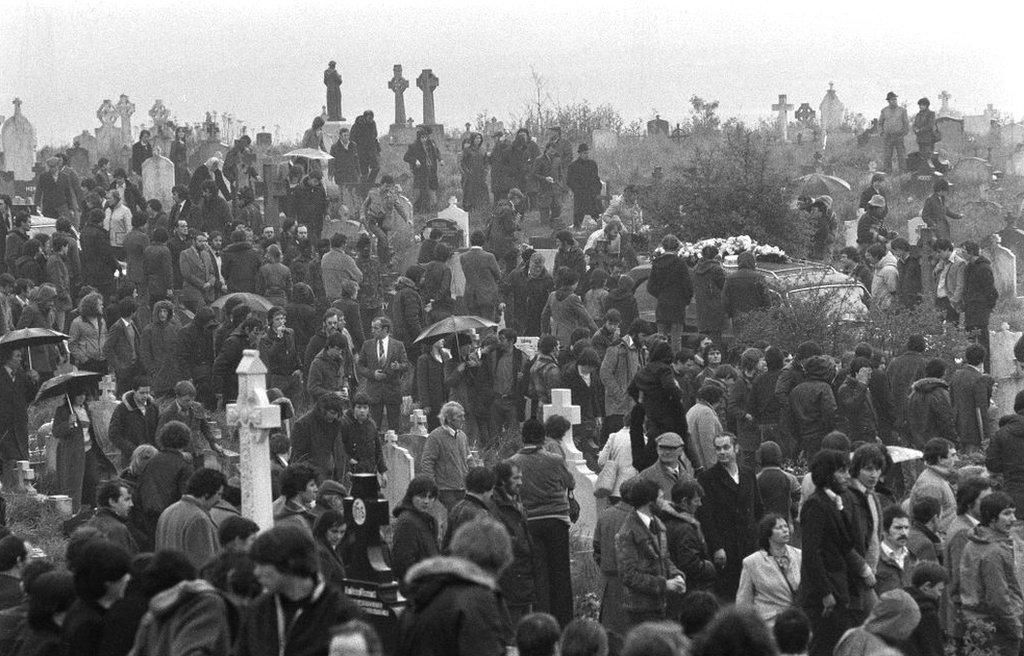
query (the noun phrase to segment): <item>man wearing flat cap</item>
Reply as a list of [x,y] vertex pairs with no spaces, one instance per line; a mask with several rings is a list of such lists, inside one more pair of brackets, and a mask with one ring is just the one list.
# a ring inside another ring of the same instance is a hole
[[684,452],[685,444],[683,437],[674,432],[665,432],[656,438],[658,461],[640,472],[639,477],[656,482],[664,493],[664,499],[671,499],[671,488],[680,480],[694,480],[693,468]]
[[[898,96],[890,90],[886,97],[888,105],[881,110],[879,125],[883,138],[882,169],[889,172],[901,172],[906,155],[904,139],[911,129],[906,109],[897,104]],[[894,150],[897,158],[895,165],[890,168],[892,155]]]

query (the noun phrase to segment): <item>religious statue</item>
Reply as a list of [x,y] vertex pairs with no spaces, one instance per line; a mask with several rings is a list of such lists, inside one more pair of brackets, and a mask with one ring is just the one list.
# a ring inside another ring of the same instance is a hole
[[327,89],[326,94],[328,121],[345,121],[341,109],[341,90],[342,78],[337,70],[335,61],[330,61],[327,68],[324,72],[324,83]]
[[109,99],[105,99],[97,111],[96,116],[100,121],[102,127],[114,127],[119,115],[117,110]]

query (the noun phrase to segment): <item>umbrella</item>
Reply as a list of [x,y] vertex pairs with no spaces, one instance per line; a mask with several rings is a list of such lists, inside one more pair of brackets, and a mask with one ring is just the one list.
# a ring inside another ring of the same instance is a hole
[[413,343],[419,343],[431,339],[435,340],[452,334],[476,330],[476,329],[497,327],[498,323],[478,316],[466,315],[458,315],[445,318],[435,323],[422,332]]
[[[0,338],[0,348],[13,349],[58,344],[68,339],[67,335],[57,331],[44,328],[25,328],[9,332]],[[28,352],[28,366],[32,368],[31,357],[31,348]]]
[[257,311],[266,312],[275,305],[264,297],[253,293],[243,292],[238,292],[225,295],[215,300],[210,306],[217,309],[222,309],[229,298],[239,298],[242,303]]
[[800,195],[808,195],[834,194],[842,191],[850,191],[850,184],[841,178],[820,173],[807,174],[796,179],[800,184]]
[[41,385],[36,397],[35,402],[68,394],[71,389],[75,386],[98,383],[101,379],[102,375],[98,373],[87,371],[74,371],[58,375],[46,381]]
[[333,156],[328,153],[316,148],[300,148],[285,154],[284,157],[299,157],[314,160],[322,160],[324,161],[333,159]]

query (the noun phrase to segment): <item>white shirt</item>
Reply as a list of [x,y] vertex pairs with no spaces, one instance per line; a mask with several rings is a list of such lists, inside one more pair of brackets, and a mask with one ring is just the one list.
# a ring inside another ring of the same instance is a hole
[[644,512],[637,510],[637,513],[643,523],[649,530],[652,521],[652,517]]
[[905,546],[898,549],[891,548],[888,544],[883,541],[881,544],[881,551],[893,560],[901,570],[905,568],[905,561],[908,554],[908,550]]
[[[389,341],[389,337],[387,335],[377,341],[375,347],[379,360],[385,359],[388,351]],[[381,352],[383,348],[383,353]]]

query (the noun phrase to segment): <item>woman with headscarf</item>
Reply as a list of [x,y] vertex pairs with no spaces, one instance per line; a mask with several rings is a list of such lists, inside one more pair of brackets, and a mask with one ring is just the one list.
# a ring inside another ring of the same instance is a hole
[[529,130],[524,127],[517,130],[514,140],[510,148],[509,159],[515,183],[515,187],[525,192],[530,201],[530,207],[536,206],[536,197],[539,190],[538,182],[532,174],[534,161],[541,155],[539,147],[532,139]]

